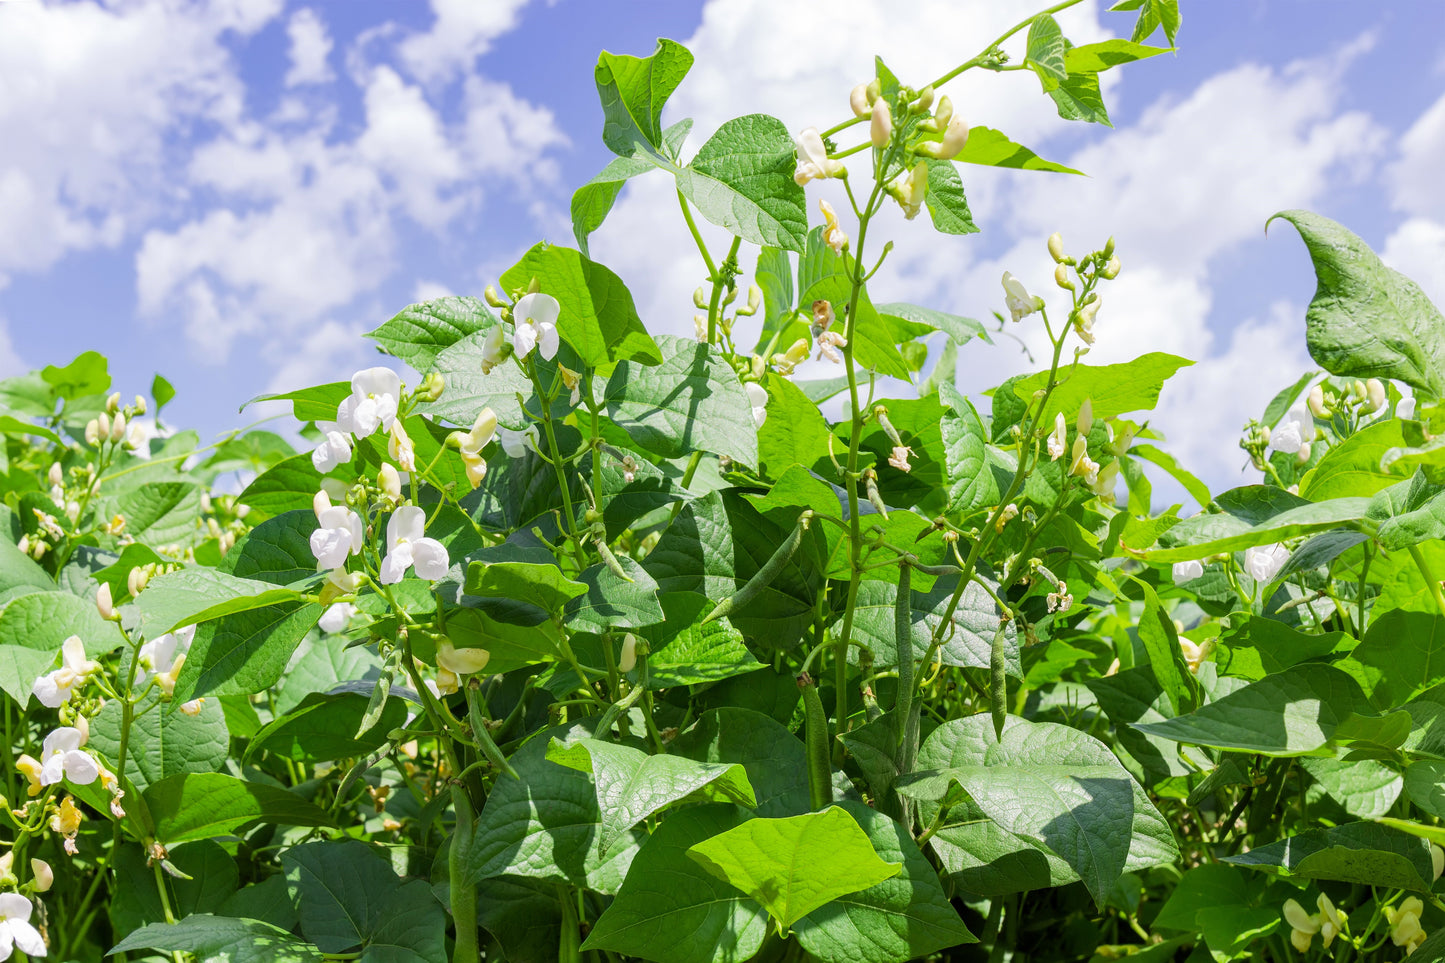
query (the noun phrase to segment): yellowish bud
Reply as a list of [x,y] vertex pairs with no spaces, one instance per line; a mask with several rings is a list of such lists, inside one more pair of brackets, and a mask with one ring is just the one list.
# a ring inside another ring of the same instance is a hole
[[1067,265],[1061,263],[1056,266],[1054,274],[1056,285],[1063,289],[1071,291],[1075,290],[1075,286],[1069,276]]
[[868,94],[868,84],[860,83],[851,90],[849,100],[851,109],[857,117],[864,117],[869,115],[870,109],[870,102]]
[[872,107],[870,127],[870,140],[874,147],[881,149],[887,146],[891,138],[892,130],[892,118],[888,103],[880,98]]
[[1048,251],[1055,262],[1062,262],[1065,257],[1062,239],[1060,232],[1055,232],[1049,236],[1047,243]]

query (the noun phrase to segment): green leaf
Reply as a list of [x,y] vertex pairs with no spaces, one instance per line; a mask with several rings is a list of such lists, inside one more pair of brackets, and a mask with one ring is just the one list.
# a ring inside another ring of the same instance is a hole
[[296,649],[277,688],[273,712],[284,715],[295,709],[309,694],[329,692],[346,683],[376,679],[381,672],[382,662],[369,646],[350,645],[344,636],[319,633],[305,637]]
[[0,537],[0,603],[26,594],[55,591],[56,586],[54,581],[44,569],[28,556],[8,537]]
[[[1056,414],[1062,412],[1070,423],[1075,419],[1084,401],[1091,400],[1095,419],[1102,419],[1136,411],[1153,409],[1164,382],[1178,370],[1194,363],[1181,357],[1152,351],[1126,363],[1101,366],[1077,365],[1070,368],[1064,381],[1050,396],[1047,408],[1040,416],[1039,424],[1051,424]],[[1014,382],[1013,391],[1016,397],[1026,402],[1032,399],[1035,391],[1046,388],[1049,375],[1044,371]]]
[[107,369],[108,365],[106,357],[94,351],[85,351],[63,368],[52,365],[46,366],[40,373],[42,379],[50,386],[54,395],[67,400],[102,394],[111,387],[111,379]]
[[456,648],[483,648],[492,654],[487,665],[488,673],[504,673],[523,666],[547,662],[561,657],[557,645],[559,633],[554,624],[549,622],[534,626],[510,624],[497,619],[478,609],[464,608],[452,612],[447,618],[447,633]]
[[[631,157],[614,158],[602,171],[572,194],[570,210],[574,236],[582,255],[590,257],[588,241],[589,235],[601,226],[625,183],[631,178],[655,169],[656,165],[651,160]],[[669,129],[668,134],[679,128],[691,128],[691,121],[687,120]]]
[[1290,210],[1273,215],[1296,225],[1310,253],[1319,283],[1306,315],[1306,338],[1311,357],[1336,376],[1388,378],[1403,381],[1437,398],[1445,392],[1445,320],[1416,283],[1383,264],[1363,240],[1334,221],[1306,211]]
[[364,732],[359,732],[361,722],[368,712],[369,698],[355,691],[337,694],[314,693],[305,697],[295,709],[273,720],[254,735],[246,751],[247,759],[262,751],[285,758],[310,763],[363,757],[385,744],[390,730],[404,724],[407,712],[405,703],[400,699],[387,700],[379,720]]
[[285,586],[316,577],[316,559],[310,549],[309,536],[317,528],[315,513],[309,508],[293,511],[263,521],[240,538],[226,555],[218,567],[218,571],[245,579]]
[[587,592],[587,585],[569,578],[554,564],[539,564],[523,562],[473,562],[468,566],[465,591],[471,596],[511,599],[536,606],[551,614],[558,614],[569,601]]
[[[521,778],[499,780],[493,787],[477,820],[472,848],[465,856],[468,876],[476,880],[505,875],[564,881],[606,894],[616,893],[646,833],[639,829],[627,831],[606,852],[600,852],[596,842],[603,830],[603,818],[593,781],[587,774],[550,762],[546,757],[552,736],[567,738],[570,731],[561,727],[536,734],[509,759]],[[570,730],[585,738],[590,730]]]
[[281,857],[289,887],[299,905],[301,932],[324,953],[341,953],[363,946],[363,959],[425,963],[445,958],[446,916],[424,880],[402,881],[376,850],[357,840],[338,842],[314,842],[288,849]]
[[26,706],[36,679],[58,663],[62,645],[70,635],[80,636],[89,657],[93,659],[122,645],[124,640],[115,624],[101,619],[94,603],[66,592],[48,591],[23,595],[10,601],[0,612],[0,688],[22,707]]
[[[1135,828],[1136,783],[1106,748],[1078,730],[1052,723],[1031,723],[1010,715],[1001,739],[979,746],[968,719],[946,723],[930,735],[919,758],[920,771],[898,779],[899,793],[915,798],[944,799],[950,783],[958,783],[985,814],[1007,832],[1042,842],[1077,873],[1099,906],[1125,868]],[[952,764],[935,770],[923,769],[948,756]]]
[[1081,171],[1041,158],[1031,150],[1012,141],[1000,131],[984,126],[970,128],[968,140],[955,161],[985,166],[1030,170],[1035,170],[1082,175]]
[[1133,724],[1158,722],[1173,717],[1173,711],[1150,667],[1138,666],[1109,675],[1086,679],[1086,684],[1113,725],[1118,745],[1129,755],[1122,762],[1149,787],[1166,778],[1188,775],[1194,771],[1183,762],[1177,743],[1141,732]]
[[432,368],[438,353],[469,335],[490,328],[498,322],[484,302],[478,298],[449,296],[411,305],[366,335],[389,354],[405,362],[423,374]]
[[1401,476],[1384,469],[1381,463],[1387,452],[1405,444],[1400,420],[1392,419],[1363,427],[1330,449],[1300,480],[1300,494],[1312,501],[1323,501],[1331,498],[1351,496],[1371,496],[1401,480]]
[[[178,701],[187,701],[199,695],[251,694],[266,689],[278,680],[299,642],[317,623],[323,610],[319,604],[304,602],[285,602],[236,612],[199,626],[176,684],[174,696]],[[143,596],[153,589],[149,586]]]
[[[1379,760],[1371,759],[1344,760],[1340,759],[1306,758],[1300,764],[1328,795],[1352,816],[1361,819],[1373,819],[1388,814],[1403,790],[1411,786],[1410,771],[1422,763],[1407,767],[1404,780],[1399,772]],[[1429,813],[1429,799],[1422,800],[1411,789],[1412,799]],[[1445,801],[1445,796],[1436,794],[1435,805]],[[1418,776],[1424,776],[1430,767],[1426,766]],[[1424,790],[1425,785],[1417,783],[1417,788]]]
[[216,569],[195,566],[160,576],[151,581],[136,603],[141,615],[141,624],[150,638],[185,626],[220,618],[226,615],[304,598],[293,589],[279,588],[266,582],[234,576]]
[[585,738],[567,744],[554,737],[550,742],[546,757],[552,762],[593,776],[601,818],[598,847],[603,853],[624,833],[662,808],[683,799],[731,802],[751,808],[757,805],[743,766],[735,764],[715,764],[699,762],[675,755],[653,755],[627,746]]
[[1199,478],[1182,467],[1175,457],[1151,445],[1145,444],[1134,444],[1129,449],[1128,455],[1146,460],[1162,469],[1177,481],[1196,502],[1202,508],[1209,505],[1212,499],[1209,489]]
[[[727,706],[704,712],[695,726],[679,736],[670,749],[678,755],[709,763],[736,763],[743,766],[757,801],[756,814],[769,817],[795,814],[809,808],[809,791],[804,744],[778,721],[752,709]],[[797,702],[796,686],[789,675],[785,680]]]
[[1265,889],[1257,877],[1230,866],[1214,863],[1195,867],[1184,874],[1154,921],[1153,928],[1197,933],[1202,936],[1215,957],[1238,958],[1253,940],[1266,936],[1283,924],[1278,907],[1264,904]]
[[534,278],[539,282],[541,291],[557,299],[562,307],[557,323],[558,333],[576,351],[583,362],[593,367],[628,359],[646,365],[659,364],[663,358],[638,316],[631,294],[618,276],[604,266],[585,257],[577,250],[541,242],[530,249],[517,264],[507,270],[500,278],[507,290],[527,288]]
[[662,363],[654,368],[621,361],[607,382],[604,394],[608,416],[641,447],[666,457],[679,457],[700,449],[727,456],[749,467],[758,463],[757,430],[749,401],[736,373],[715,348],[691,339],[662,335],[657,338]]
[[1198,514],[1173,526],[1160,537],[1161,549],[1141,553],[1141,557],[1151,562],[1168,563],[1202,558],[1223,552],[1239,551],[1251,547],[1279,542],[1298,536],[1355,524],[1365,517],[1370,500],[1363,498],[1336,498],[1325,502],[1309,503],[1279,513],[1256,525],[1252,525],[1231,514]]
[[158,372],[153,379],[151,389],[151,394],[155,404],[155,415],[159,415],[160,411],[175,397],[176,392],[172,384]]
[[314,467],[311,452],[303,452],[285,459],[256,476],[237,498],[238,503],[245,505],[265,516],[277,516],[292,511],[310,510],[315,491],[319,490],[322,476]]
[[1338,729],[1355,711],[1365,708],[1365,700],[1358,683],[1341,669],[1318,663],[1301,663],[1230,693],[1189,714],[1162,722],[1135,726],[1143,732],[1179,742],[1284,757],[1317,754],[1328,745]]
[[574,631],[590,631],[603,633],[616,629],[636,628],[660,623],[665,617],[658,596],[658,585],[641,564],[629,556],[621,556],[616,560],[631,581],[622,578],[607,565],[599,563],[580,573],[578,579],[585,587],[585,595],[573,600],[568,606],[565,615],[566,624]]
[[1035,18],[1030,26],[1027,38],[1027,49],[1025,62],[1040,78],[1044,91],[1051,91],[1069,78],[1070,72],[1066,66],[1065,55],[1066,42],[1060,26],[1052,16],[1045,14]]
[[1394,609],[1380,612],[1369,624],[1363,639],[1346,658],[1337,663],[1338,668],[1356,680],[1375,706],[1382,709],[1405,704],[1440,681],[1445,681],[1445,623],[1436,612],[1422,612]]
[[[800,305],[810,305],[819,299],[830,302],[838,319],[837,324],[842,324],[852,295],[851,257],[834,253],[823,240],[823,227],[818,227],[809,233],[805,252],[799,263]],[[854,326],[853,354],[858,363],[881,374],[909,380],[911,372],[895,345],[893,334],[872,303],[865,286],[858,291],[857,316]]]
[[241,411],[253,404],[268,401],[291,401],[294,415],[300,422],[335,421],[339,404],[351,393],[350,382],[335,382],[277,394],[267,394],[254,397],[241,406]]
[[722,963],[753,958],[767,935],[767,914],[757,903],[724,881],[699,871],[687,851],[694,845],[737,827],[748,817],[734,806],[714,804],[686,808],[669,816],[645,841],[614,900],[596,921],[582,949],[608,950],[630,956],[683,963]]
[[1178,0],[1140,0],[1129,6],[1117,2],[1110,10],[1129,10],[1136,9],[1140,10],[1131,38],[1131,42],[1138,42],[1146,39],[1162,26],[1169,44],[1173,45],[1181,22],[1181,16],[1178,6]]
[[710,874],[733,885],[763,906],[785,932],[808,913],[843,895],[867,889],[900,873],[902,862],[887,863],[879,857],[867,835],[847,811],[835,806],[814,813],[777,819],[757,818],[688,848],[688,855]]
[[1054,100],[1060,117],[1066,120],[1082,121],[1101,124],[1112,127],[1101,93],[1097,73],[1071,73],[1068,77],[1055,88],[1048,91],[1049,96]]
[[695,594],[674,593],[661,599],[664,616],[647,627],[637,629],[637,636],[648,641],[651,651],[647,658],[647,685],[651,688],[670,688],[675,686],[708,684],[757,670],[764,667],[744,645],[743,636],[725,616],[703,625],[700,620],[715,606],[710,600]]
[[1283,870],[1286,875],[1310,879],[1343,881],[1384,888],[1429,892],[1434,878],[1429,844],[1424,840],[1374,822],[1356,822],[1303,833],[1255,848],[1242,855],[1223,858],[1223,862],[1252,867]]
[[902,872],[867,889],[839,897],[800,919],[794,928],[800,945],[809,953],[821,960],[848,960],[860,963],[905,963],[963,943],[976,942],[943,891],[936,871],[900,824],[880,812],[856,802],[844,802],[839,805],[857,820],[879,857],[886,862],[902,862]]
[[927,163],[929,172],[929,187],[925,200],[935,229],[942,233],[958,235],[976,233],[980,230],[973,222],[964,191],[962,180],[952,161],[929,159]]
[[[446,387],[441,397],[422,409],[434,416],[470,428],[482,408],[491,407],[501,425],[514,429],[522,429],[527,422],[517,396],[532,397],[533,387],[527,375],[515,364],[500,365],[487,374],[482,373],[483,348],[487,334],[478,332],[441,351],[436,357],[433,369],[444,378]],[[310,458],[307,454],[306,459],[309,468]]]
[[948,483],[948,513],[966,517],[998,504],[1011,479],[1000,478],[993,461],[989,458],[986,428],[971,402],[950,385],[940,385],[939,399],[951,409],[941,422],[941,427]]
[[[953,625],[943,633],[944,641],[936,655],[944,665],[986,669],[990,667],[992,638],[998,624],[995,602],[983,586],[970,581],[952,616]],[[876,667],[896,667],[895,614],[899,587],[896,583],[879,579],[860,580],[854,611],[853,639],[871,649]],[[938,630],[957,584],[956,576],[940,577],[929,591],[911,590],[912,647],[915,661],[926,657],[934,633]],[[1006,672],[1016,678],[1023,678],[1017,632],[1012,622],[1005,629]]]
[[1376,523],[1375,539],[1381,549],[1387,552],[1399,551],[1445,536],[1445,488],[1429,483],[1424,473],[1418,473],[1412,478],[1393,485],[1377,493],[1371,500],[1366,515],[1368,520]]
[[[235,913],[226,905],[239,888],[239,872],[236,860],[221,844],[207,840],[194,842],[169,853],[167,858],[171,866],[190,878],[173,877],[168,882],[170,907],[173,917],[183,918],[196,913],[218,913],[224,915],[253,915]],[[136,844],[122,844],[113,857],[114,875],[108,911],[115,932],[128,932],[166,919],[166,912],[156,886],[153,867],[147,864],[148,856],[143,846]]]
[[0,415],[0,434],[18,436],[30,436],[42,438],[58,445],[64,444],[60,437],[49,429],[20,420],[10,415]]
[[975,337],[991,343],[991,339],[982,323],[972,319],[902,302],[877,304],[877,309],[882,315],[896,317],[941,331],[957,344],[962,345]]
[[[125,776],[140,791],[168,776],[184,773],[215,772],[223,768],[228,756],[230,736],[219,701],[207,699],[195,716],[179,711],[177,703],[162,703],[154,696],[143,700],[131,725]],[[91,721],[89,744],[114,764],[118,760],[122,717],[121,703],[116,700],[107,703]]]
[[764,386],[769,396],[766,421],[757,430],[759,466],[769,478],[778,479],[796,464],[810,469],[817,461],[826,457],[831,434],[826,421],[815,403],[807,397],[801,389],[789,379],[778,376],[769,376]]
[[1193,687],[1186,684],[1188,668],[1184,661],[1173,620],[1163,608],[1156,593],[1146,582],[1135,579],[1144,594],[1145,605],[1137,626],[1138,639],[1143,643],[1151,670],[1171,709],[1170,715],[1175,716],[1192,708],[1195,703]]
[[1150,46],[1123,39],[1113,39],[1101,42],[1072,47],[1065,53],[1065,65],[1069,74],[1082,73],[1098,73],[1119,65],[1149,58],[1162,53],[1170,52],[1170,48]]
[[234,834],[238,829],[254,821],[294,826],[327,826],[332,823],[326,813],[300,796],[281,788],[240,779],[224,773],[183,773],[170,776],[150,785],[142,795],[155,824],[157,839],[167,845]]
[[[763,321],[756,349],[760,354],[777,333],[783,330],[785,323],[793,319],[793,307],[794,287],[792,265],[788,253],[781,248],[765,245],[759,252],[753,277],[763,294]],[[784,350],[792,343],[779,338],[777,347]]]
[[603,52],[599,57],[594,76],[604,113],[603,141],[609,149],[623,157],[633,157],[639,150],[655,154],[662,146],[661,113],[666,102],[693,64],[693,56],[685,47],[671,40],[659,39],[654,53],[646,59]]
[[121,514],[126,520],[125,533],[140,542],[154,548],[172,544],[190,545],[197,536],[202,492],[198,485],[181,482],[164,482],[131,490],[110,501],[106,509],[106,515]]
[[229,963],[310,963],[324,959],[317,949],[280,928],[259,920],[231,918],[202,913],[191,915],[174,923],[153,923],[131,932],[110,950],[110,954],[148,949],[176,953],[193,953],[206,960],[225,960]]
[[677,176],[678,190],[689,199],[706,219],[750,243],[802,252],[809,229],[804,190],[794,181],[795,143],[785,124],[775,118],[759,113],[727,120]]

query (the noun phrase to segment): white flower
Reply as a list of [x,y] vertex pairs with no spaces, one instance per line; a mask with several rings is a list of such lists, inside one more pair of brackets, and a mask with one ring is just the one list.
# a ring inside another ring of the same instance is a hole
[[925,201],[929,186],[927,162],[920,160],[914,167],[895,178],[887,187],[887,192],[897,201],[904,212],[906,219],[911,220],[920,212]]
[[416,470],[414,444],[407,433],[401,420],[397,419],[392,424],[389,431],[388,452],[391,458],[395,459],[402,471],[412,472]]
[[499,323],[488,334],[483,344],[481,365],[482,373],[486,375],[503,360],[504,332]]
[[139,653],[142,666],[154,672],[163,693],[171,695],[196,631],[196,626],[191,625],[148,641],[141,646]]
[[837,349],[846,346],[847,342],[844,336],[840,332],[828,330],[819,334],[817,341],[819,349],[818,359],[827,358],[838,365],[843,362],[843,358]]
[[351,379],[352,393],[338,405],[336,422],[341,431],[352,433],[358,437],[367,437],[380,428],[389,430],[397,414],[401,387],[399,375],[391,369],[377,366],[356,372]]
[[524,456],[528,447],[535,447],[537,435],[535,426],[530,425],[524,430],[513,430],[500,425],[497,429],[498,440],[504,452],[508,457],[517,458]]
[[62,645],[62,667],[37,678],[32,690],[38,702],[50,708],[57,708],[68,701],[74,686],[99,669],[99,664],[87,658],[83,644],[79,637],[72,635]]
[[40,761],[42,769],[38,780],[42,786],[53,785],[67,779],[78,785],[88,785],[99,777],[99,766],[91,755],[79,749],[85,740],[80,729],[66,726],[57,728],[45,737]]
[[1250,548],[1245,551],[1244,566],[1246,571],[1257,583],[1271,583],[1291,555],[1289,551],[1281,542],[1270,545]]
[[1092,486],[1097,483],[1100,465],[1088,456],[1087,449],[1087,439],[1081,436],[1076,438],[1072,451],[1072,460],[1070,470],[1071,475],[1083,478],[1087,485]]
[[482,671],[491,656],[488,650],[479,648],[456,648],[447,640],[442,640],[437,644],[436,659],[439,667],[458,676],[473,674]]
[[1375,378],[1370,378],[1365,383],[1369,414],[1383,410],[1388,401],[1387,393],[1381,381]]
[[344,506],[332,506],[325,491],[319,491],[313,500],[313,506],[318,522],[318,528],[310,535],[310,547],[318,563],[318,570],[339,568],[345,565],[348,557],[361,551],[364,537],[364,529],[361,519],[355,512]]
[[473,488],[479,486],[486,473],[486,464],[480,453],[497,433],[497,419],[491,407],[485,407],[479,412],[471,430],[467,433],[455,432],[453,436],[457,443],[465,466],[468,479]]
[[1016,322],[1042,308],[1043,304],[1042,298],[1030,295],[1024,285],[1009,272],[1005,271],[1002,278],[1002,284],[1006,293],[1006,305],[1009,310],[1013,321]]
[[1269,449],[1289,454],[1296,454],[1313,434],[1313,420],[1308,413],[1297,408],[1290,411],[1286,417],[1279,423],[1270,435]]
[[1416,404],[1416,399],[1413,397],[1403,398],[1397,403],[1395,411],[1396,417],[1407,420],[1413,420],[1415,414]]
[[1204,573],[1204,568],[1202,562],[1198,560],[1191,560],[1175,563],[1172,567],[1172,579],[1177,585],[1201,577]]
[[519,358],[526,358],[535,346],[540,345],[541,357],[550,361],[558,352],[559,340],[556,323],[560,313],[560,305],[556,298],[541,292],[525,295],[516,304],[513,310],[514,323],[513,346]]
[[16,893],[2,893],[0,897],[0,961],[9,959],[15,947],[31,957],[45,957],[47,948],[40,933],[28,922],[33,907],[27,898]]
[[795,139],[797,154],[797,164],[795,174],[795,180],[800,186],[805,185],[812,179],[842,176],[846,171],[845,165],[839,161],[828,158],[826,148],[816,127],[809,127],[801,132]]
[[322,615],[318,623],[321,630],[326,633],[335,634],[343,632],[356,611],[356,607],[351,603],[339,602],[328,606]]
[[1078,309],[1074,316],[1074,327],[1076,332],[1086,344],[1091,345],[1095,344],[1095,336],[1093,332],[1093,324],[1098,311],[1102,304],[1102,297],[1095,292],[1087,302]]
[[1064,415],[1061,411],[1056,414],[1054,429],[1049,436],[1047,442],[1047,451],[1051,461],[1056,461],[1063,456],[1066,449],[1067,423]]
[[841,228],[836,213],[830,204],[825,200],[820,200],[819,205],[826,222],[823,237],[824,242],[837,254],[841,255],[849,242],[847,235]]
[[755,382],[748,382],[744,386],[749,403],[751,407],[752,415],[757,427],[761,427],[766,419],[767,414],[766,407],[769,397],[765,389],[759,384]]
[[313,464],[317,471],[324,474],[342,464],[349,462],[352,456],[352,449],[346,433],[335,430],[329,430],[322,441],[312,453]]
[[382,584],[400,583],[408,568],[415,566],[416,574],[421,578],[434,581],[445,577],[450,566],[449,558],[445,547],[434,539],[424,536],[425,512],[418,506],[404,506],[397,509],[389,519],[387,529],[387,554],[381,565],[380,580]]

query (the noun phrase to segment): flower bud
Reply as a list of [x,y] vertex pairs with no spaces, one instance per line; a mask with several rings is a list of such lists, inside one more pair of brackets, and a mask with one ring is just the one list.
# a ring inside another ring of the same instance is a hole
[[1302,441],[1300,447],[1296,454],[1296,464],[1300,466],[1307,464],[1310,458],[1311,448],[1311,443],[1308,441]]
[[1062,240],[1061,233],[1056,231],[1049,236],[1047,243],[1048,250],[1051,256],[1056,263],[1062,262],[1065,257]]
[[138,415],[143,415],[147,413],[147,402],[143,396],[136,394],[133,406],[134,413]]
[[868,85],[863,82],[854,87],[850,93],[850,106],[856,116],[861,118],[869,115],[870,109],[870,102],[868,94]]
[[459,676],[473,674],[483,670],[491,657],[488,650],[479,648],[454,648],[449,640],[443,639],[437,643],[436,656],[438,666]]
[[1365,384],[1370,413],[1378,412],[1384,408],[1388,400],[1385,388],[1380,380],[1375,378],[1369,378]]
[[870,140],[874,147],[881,149],[886,147],[891,139],[892,131],[892,117],[887,101],[880,99],[873,106],[871,113],[870,134]]
[[59,486],[63,484],[64,477],[62,467],[59,462],[53,462],[48,471],[47,476],[49,483],[53,486]]
[[98,426],[97,432],[100,441],[108,440],[111,434],[111,423],[109,415],[103,412],[97,416],[96,422]]
[[951,100],[947,95],[943,95],[939,99],[934,115],[934,120],[935,124],[938,129],[946,129],[949,125],[950,121],[953,116],[953,106]]
[[36,893],[43,893],[50,890],[54,881],[54,874],[50,865],[42,859],[31,858],[31,869],[34,881],[34,888]]
[[1106,242],[1105,246],[1102,251],[1103,256],[1107,259],[1113,256],[1115,248],[1115,240],[1111,235]]
[[389,463],[383,463],[378,473],[378,486],[382,493],[392,499],[399,499],[401,495],[401,486],[400,477],[396,468]]
[[112,597],[112,591],[109,583],[102,583],[96,597],[96,603],[97,609],[102,618],[109,621],[117,621],[117,615]]
[[916,100],[911,104],[910,109],[912,113],[923,113],[929,111],[932,107],[934,101],[935,93],[934,89],[931,85],[924,88],[920,91]]
[[127,577],[127,587],[129,594],[133,597],[138,596],[144,589],[149,580],[149,576],[145,569],[139,565],[130,570]]
[[1116,256],[1109,258],[1104,268],[1100,272],[1102,277],[1107,280],[1111,280],[1117,277],[1121,269],[1121,260]]
[[118,413],[113,420],[110,435],[110,440],[114,443],[121,443],[126,437],[126,431],[127,423],[126,416],[122,413]]
[[746,307],[741,307],[736,310],[735,314],[738,316],[754,316],[762,303],[762,293],[760,288],[755,283],[749,286]]
[[1093,415],[1091,398],[1086,398],[1082,404],[1076,420],[1076,429],[1080,436],[1087,436],[1092,428],[1093,422]]
[[705,287],[700,285],[693,291],[693,302],[696,308],[703,310],[708,309],[708,295]]
[[113,415],[119,410],[120,402],[120,394],[117,390],[108,396],[106,402],[106,412]]
[[871,106],[881,95],[881,84],[876,78],[868,83],[865,89],[866,93],[867,103]]
[[961,117],[953,117],[949,123],[935,155],[938,159],[950,160],[957,156],[966,145],[969,132],[968,128]]
[[100,435],[98,419],[92,419],[87,424],[84,431],[84,439],[88,445],[94,446],[99,444]]
[[1071,291],[1075,290],[1075,286],[1069,276],[1067,265],[1061,263],[1056,266],[1054,274],[1056,285],[1063,289]]
[[424,401],[433,402],[439,399],[445,390],[445,378],[438,372],[433,371],[426,375],[418,389],[417,397]]
[[484,290],[484,299],[489,306],[496,308],[508,307],[508,302],[502,299],[494,285],[488,285]]
[[1317,384],[1310,389],[1307,398],[1307,406],[1312,414],[1317,418],[1324,419],[1328,417],[1328,412],[1325,406],[1323,387],[1321,384]]
[[618,671],[625,673],[630,672],[635,668],[637,660],[636,656],[638,640],[632,633],[625,633],[618,663]]

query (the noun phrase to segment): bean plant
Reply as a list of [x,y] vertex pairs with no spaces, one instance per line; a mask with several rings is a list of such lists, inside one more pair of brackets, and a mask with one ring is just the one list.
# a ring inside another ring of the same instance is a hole
[[[1147,415],[1184,358],[1154,352],[1123,364],[1089,365],[1089,346],[1110,336],[1104,301],[1125,257],[1110,238],[1038,238],[1057,267],[1051,280],[1004,274],[990,322],[869,295],[890,251],[874,223],[896,204],[913,230],[976,233],[963,188],[967,164],[1074,175],[996,130],[968,124],[946,89],[964,71],[1031,74],[1065,120],[1108,123],[1098,74],[1172,49],[1180,21],[1176,0],[1122,0],[1136,16],[1132,39],[1074,46],[1052,16],[1074,0],[1025,19],[933,82],[904,81],[884,64],[837,100],[847,119],[795,133],[765,114],[733,118],[693,152],[688,119],[664,128],[660,116],[693,56],[667,39],[647,58],[603,53],[595,69],[611,163],[572,197],[575,247],[539,242],[483,293],[410,305],[368,335],[398,363],[279,395],[299,428],[254,425],[209,442],[171,425],[167,381],[126,403],[96,352],[0,383],[0,684],[5,743],[0,869],[0,959],[418,960],[902,963],[907,960],[1429,960],[1445,957],[1445,906],[1434,893],[1445,845],[1445,593],[1445,317],[1343,226],[1303,210],[1276,214],[1302,236],[1319,278],[1304,330],[1316,364],[1243,430],[1241,457],[1259,481],[1216,494],[1166,452]],[[693,338],[647,329],[625,284],[587,246],[628,180],[669,177],[699,257]],[[1048,346],[1027,372],[972,400],[956,384],[957,367],[992,364],[1014,339]],[[1160,508],[1149,478],[1169,477],[1203,509]],[[702,221],[726,231],[726,249],[705,240]],[[831,179],[847,204],[815,199]]]

